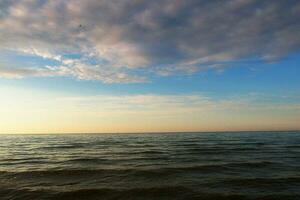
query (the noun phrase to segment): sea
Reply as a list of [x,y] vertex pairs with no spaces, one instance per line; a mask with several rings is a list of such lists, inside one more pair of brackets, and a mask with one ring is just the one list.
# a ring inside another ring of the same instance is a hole
[[125,200],[162,200],[187,200],[191,199],[208,200],[246,200],[250,199],[269,200],[300,200],[300,132],[294,131],[285,131],[281,132],[221,132],[199,133],[158,133],[124,134],[71,134],[61,135],[57,134],[41,135],[0,135],[0,200],[112,200],[116,199]]

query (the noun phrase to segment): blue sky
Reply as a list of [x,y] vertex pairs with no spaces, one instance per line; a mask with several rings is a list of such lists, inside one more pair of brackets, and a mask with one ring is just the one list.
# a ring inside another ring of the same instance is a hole
[[[241,1],[237,0],[223,1],[192,0],[182,1],[173,0],[153,1],[98,1],[94,0],[82,1],[77,0],[65,1],[18,0],[18,1],[0,1],[0,93],[5,97],[1,105],[3,111],[0,119],[7,119],[0,128],[0,132],[101,132],[172,131],[274,129],[296,129],[300,128],[297,122],[300,116],[300,81],[299,77],[300,49],[299,31],[300,5],[298,1],[274,1],[270,2],[251,0]],[[69,104],[69,113],[55,126],[55,117],[65,110],[56,108]],[[137,126],[127,120],[128,116],[138,119],[141,125]],[[74,117],[83,125],[76,128],[71,125]],[[169,125],[164,125],[162,120],[156,120],[151,113],[168,121]],[[102,125],[98,124],[99,117],[108,123]],[[126,114],[114,113],[121,103],[120,112]],[[7,110],[8,103],[17,109]],[[183,117],[186,113],[195,110],[194,114]],[[28,122],[20,123],[23,117],[28,118]],[[39,121],[38,115],[43,115],[43,122]],[[86,105],[78,110],[78,103]],[[29,104],[19,101],[26,98]],[[95,110],[92,115],[87,107]],[[227,118],[237,119],[229,122]],[[14,124],[21,125],[17,129]],[[6,118],[8,112],[11,117]],[[171,124],[181,124],[177,126]]]
[[[95,94],[144,94],[148,93],[165,94],[196,93],[205,93],[220,98],[232,95],[252,93],[263,93],[271,95],[299,95],[300,82],[299,73],[300,53],[287,56],[281,59],[270,63],[257,60],[233,63],[230,67],[221,72],[210,70],[189,75],[157,76],[152,76],[148,83],[132,83],[118,84],[120,83],[108,84],[93,80],[79,80],[68,77],[33,77],[18,79],[10,79],[4,78],[0,79],[2,85],[13,85],[40,89],[45,90],[84,94],[88,95]],[[6,56],[7,61],[15,63],[19,61],[20,65],[27,63],[39,66],[55,64],[55,61],[33,56],[15,55]]]

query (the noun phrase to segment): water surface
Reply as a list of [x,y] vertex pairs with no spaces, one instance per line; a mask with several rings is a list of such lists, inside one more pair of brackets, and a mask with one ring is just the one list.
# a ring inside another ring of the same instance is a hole
[[32,200],[39,199],[155,199],[273,199],[300,199],[300,132],[291,131],[289,132],[251,132],[219,133],[121,134],[53,135],[0,135],[0,199]]

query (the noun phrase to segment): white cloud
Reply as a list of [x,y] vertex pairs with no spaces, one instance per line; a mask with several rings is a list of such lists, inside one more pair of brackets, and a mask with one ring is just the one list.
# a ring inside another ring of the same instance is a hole
[[67,76],[76,78],[80,80],[96,80],[101,81],[105,83],[135,83],[145,82],[149,81],[143,76],[139,76],[131,75],[125,72],[119,70],[109,69],[109,68],[105,70],[105,68],[100,66],[91,66],[83,64],[76,64],[70,67],[66,66],[48,66],[41,68],[20,68],[4,67],[0,67],[0,77],[9,78],[39,77]]
[[19,51],[24,53],[33,55],[41,57],[45,59],[49,59],[58,61],[62,61],[62,56],[58,55],[55,55],[51,53],[46,51],[42,51],[34,48],[23,48],[25,49],[20,49]]

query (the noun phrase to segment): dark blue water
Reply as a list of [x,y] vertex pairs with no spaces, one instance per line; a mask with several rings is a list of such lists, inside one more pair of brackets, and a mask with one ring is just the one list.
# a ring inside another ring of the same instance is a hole
[[115,134],[81,135],[0,135],[0,199],[18,199],[22,200],[49,199],[154,199],[273,199],[300,199],[300,132],[243,132],[239,133],[206,133],[146,134]]

